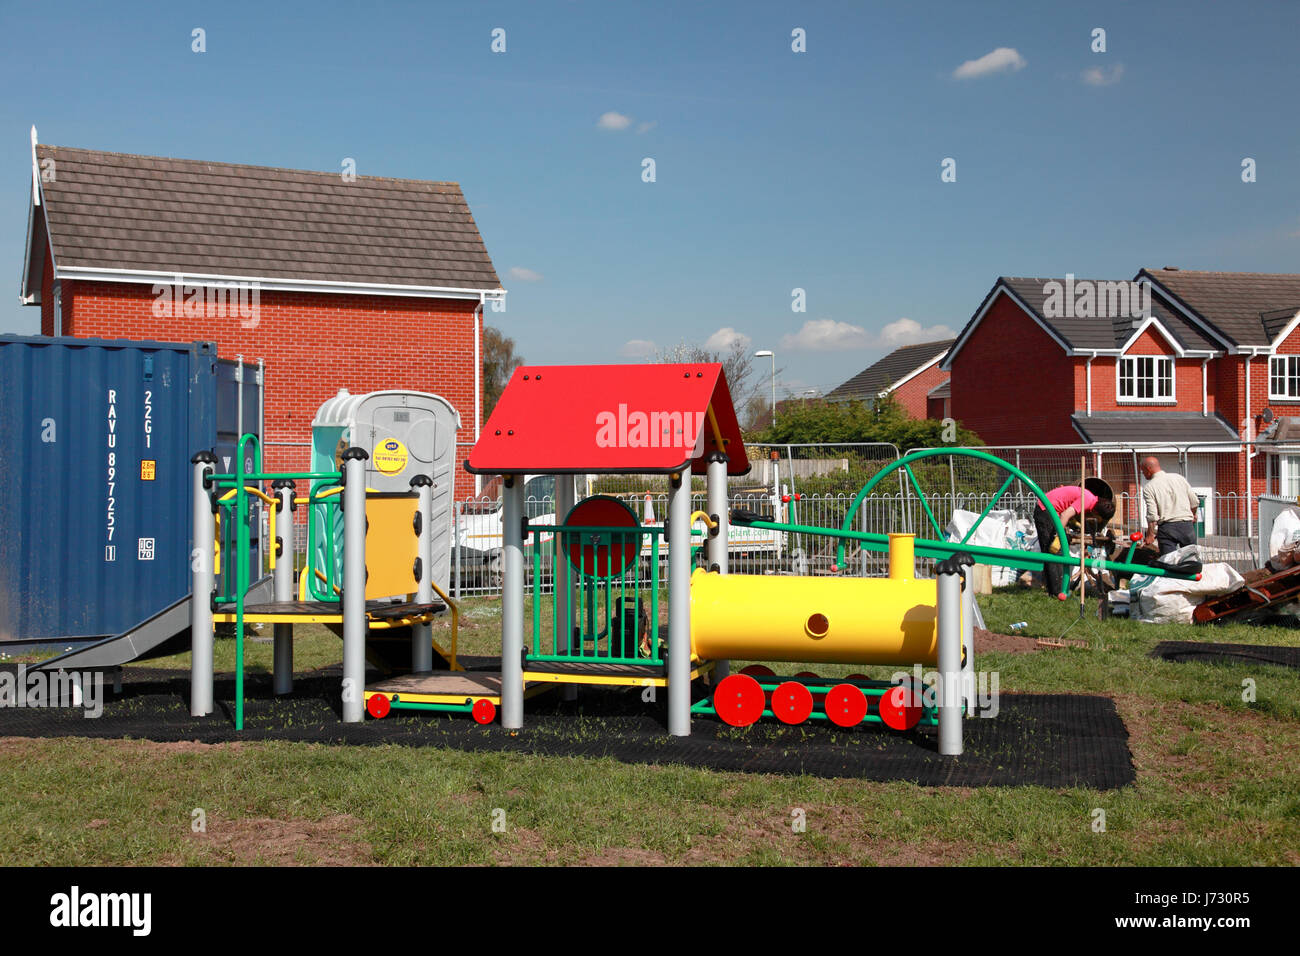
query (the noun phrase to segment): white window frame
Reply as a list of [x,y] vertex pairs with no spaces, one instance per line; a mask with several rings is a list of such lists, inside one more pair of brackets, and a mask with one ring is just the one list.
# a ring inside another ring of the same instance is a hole
[[[1300,402],[1300,355],[1277,355],[1269,357],[1269,401],[1292,402]],[[1283,389],[1279,392],[1275,387],[1275,383],[1280,381]],[[1280,375],[1274,370],[1279,364],[1283,370]],[[1290,386],[1294,380],[1294,392]]]
[[1277,494],[1288,497],[1294,497],[1300,494],[1300,456],[1294,452],[1279,452],[1271,455],[1271,463],[1274,468],[1277,485]]
[[[1172,356],[1150,355],[1121,355],[1116,362],[1116,399],[1118,404],[1161,405],[1176,405],[1176,359]],[[1154,392],[1158,391],[1162,377],[1159,371],[1159,363],[1164,362],[1168,363],[1168,395],[1155,395],[1151,397],[1125,396],[1123,390],[1126,363],[1134,363],[1133,384],[1136,392],[1140,380],[1137,373],[1137,364],[1145,360],[1154,362],[1150,378]]]

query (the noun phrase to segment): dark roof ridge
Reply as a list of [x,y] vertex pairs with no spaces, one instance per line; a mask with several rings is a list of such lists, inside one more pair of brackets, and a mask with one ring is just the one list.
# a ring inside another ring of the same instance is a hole
[[[203,166],[220,166],[280,173],[292,173],[311,176],[338,177],[339,172],[232,162],[217,160],[204,160],[191,158],[117,152],[41,143],[37,145],[36,150],[61,150],[96,156],[136,160],[159,160]],[[461,187],[459,181],[431,180],[404,177],[388,177],[357,174],[355,180]]]

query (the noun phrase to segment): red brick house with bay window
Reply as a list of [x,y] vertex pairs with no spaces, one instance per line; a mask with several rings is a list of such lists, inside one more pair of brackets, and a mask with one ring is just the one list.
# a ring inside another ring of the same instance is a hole
[[[131,155],[34,144],[32,194],[21,301],[41,309],[41,335],[216,342],[222,358],[266,359],[266,466],[273,470],[300,470],[307,465],[306,449],[276,442],[308,442],[313,413],[342,387],[356,393],[395,387],[434,393],[448,399],[461,415],[463,442],[473,442],[480,410],[481,321],[486,302],[502,302],[505,294],[459,185]],[[457,462],[457,495],[473,492],[460,455]]]
[[[991,446],[1077,443],[1154,450],[1177,448],[1186,456],[1180,466],[1197,490],[1231,495],[1300,492],[1300,275],[1191,271],[1170,268],[1141,270],[1131,282],[999,277],[940,365],[949,373],[953,415]],[[1095,294],[1087,300],[1075,291],[1091,286]]]

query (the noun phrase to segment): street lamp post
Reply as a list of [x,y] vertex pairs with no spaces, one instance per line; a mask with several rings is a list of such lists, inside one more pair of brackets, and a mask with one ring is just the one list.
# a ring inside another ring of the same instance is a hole
[[775,426],[776,422],[776,400],[775,377],[775,353],[771,350],[759,350],[754,353],[756,357],[770,357],[772,364],[771,386],[772,406],[772,425]]

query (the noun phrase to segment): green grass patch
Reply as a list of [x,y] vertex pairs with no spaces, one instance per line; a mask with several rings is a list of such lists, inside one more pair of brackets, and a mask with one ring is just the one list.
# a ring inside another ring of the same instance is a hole
[[[1034,638],[1084,638],[1088,646],[977,656],[977,669],[998,672],[1001,691],[1103,694],[1114,698],[1127,727],[1138,777],[1135,785],[1116,792],[1030,787],[970,789],[727,773],[596,760],[400,747],[336,747],[278,742],[204,745],[75,739],[0,739],[0,863],[25,865],[294,863],[467,864],[526,863],[618,863],[806,865],[897,863],[1156,865],[1296,864],[1300,859],[1300,775],[1292,756],[1300,747],[1300,673],[1280,667],[1164,662],[1147,656],[1161,639],[1297,645],[1300,631],[1276,627],[1147,625],[1125,620],[1096,621],[1093,602],[1079,621],[1077,604],[1052,600],[1040,591],[1007,590],[979,600],[991,631],[1024,620]],[[469,599],[463,603],[462,653],[498,653],[500,601]],[[300,670],[339,663],[342,643],[324,627],[302,626],[296,631],[295,662]],[[249,639],[244,658],[250,672],[270,671],[272,644]],[[792,664],[775,669],[841,676],[861,668]],[[217,643],[216,668],[234,669],[234,640]],[[188,654],[143,664],[188,669]],[[194,832],[195,810],[201,810],[207,832]],[[1246,681],[1254,683],[1255,702],[1242,698]],[[580,732],[601,733],[598,719]]]

